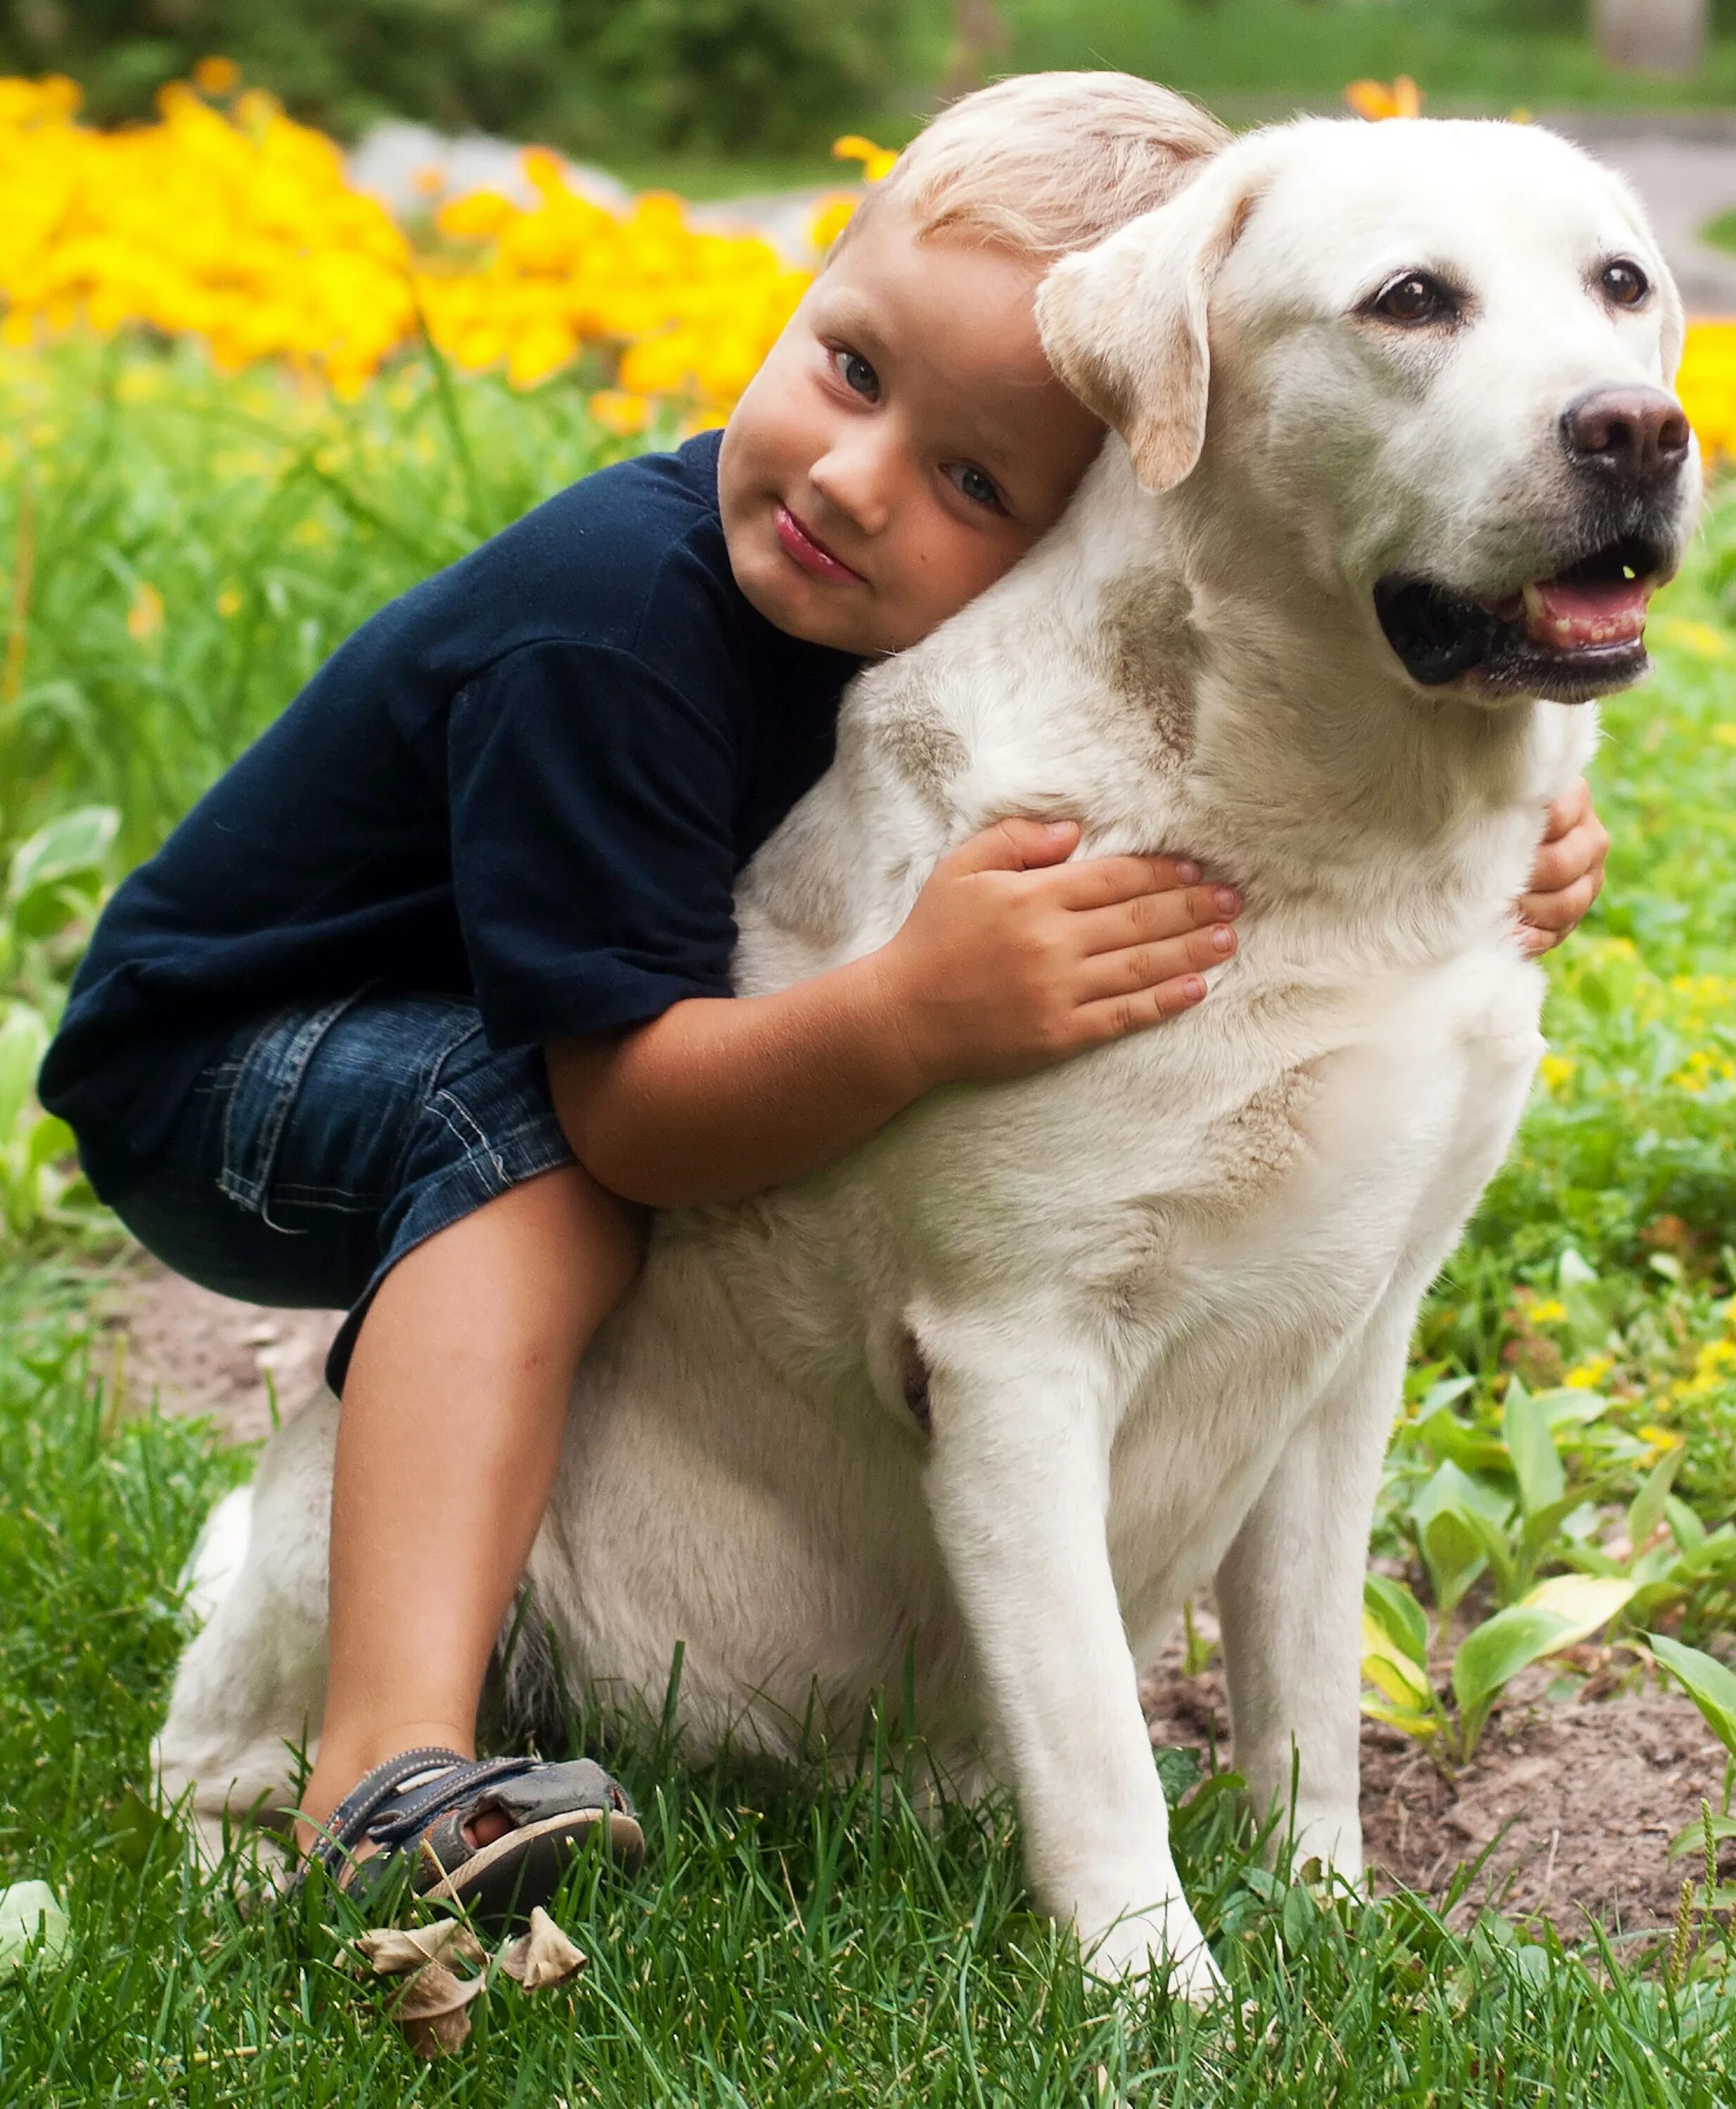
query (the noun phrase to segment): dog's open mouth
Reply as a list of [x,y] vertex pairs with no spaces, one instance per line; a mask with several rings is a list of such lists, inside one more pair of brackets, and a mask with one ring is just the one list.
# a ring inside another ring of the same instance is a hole
[[1644,535],[1631,535],[1607,542],[1549,578],[1530,582],[1498,600],[1481,602],[1425,579],[1385,578],[1375,587],[1376,609],[1386,637],[1413,680],[1435,687],[1473,675],[1481,689],[1577,702],[1627,686],[1646,671],[1643,634],[1649,599],[1672,567],[1669,553]]

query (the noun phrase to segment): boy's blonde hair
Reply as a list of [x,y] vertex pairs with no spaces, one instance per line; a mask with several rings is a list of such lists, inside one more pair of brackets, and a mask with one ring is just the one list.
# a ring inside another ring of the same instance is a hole
[[894,199],[914,217],[920,236],[976,231],[983,238],[1042,262],[1087,247],[1173,196],[1196,163],[1216,152],[1230,136],[1215,119],[1173,91],[1123,73],[1056,71],[1013,77],[965,96],[942,111],[906,148],[843,231],[842,244],[869,212]]

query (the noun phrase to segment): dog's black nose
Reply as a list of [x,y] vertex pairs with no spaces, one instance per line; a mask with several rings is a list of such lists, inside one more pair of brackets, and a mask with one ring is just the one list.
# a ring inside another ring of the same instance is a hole
[[1570,403],[1562,414],[1560,427],[1563,446],[1574,465],[1632,489],[1650,489],[1674,476],[1687,459],[1692,436],[1686,416],[1674,398],[1661,390],[1638,385],[1594,387]]

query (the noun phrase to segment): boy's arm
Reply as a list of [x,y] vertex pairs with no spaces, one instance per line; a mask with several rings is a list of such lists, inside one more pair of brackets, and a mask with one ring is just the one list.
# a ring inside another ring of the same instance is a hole
[[1562,942],[1583,919],[1601,892],[1610,837],[1594,811],[1589,785],[1582,777],[1549,806],[1544,837],[1533,867],[1530,890],[1518,900],[1521,944],[1530,956],[1539,955]]
[[938,865],[897,935],[875,954],[764,997],[688,999],[630,1032],[552,1043],[547,1061],[556,1109],[576,1155],[601,1183],[628,1199],[659,1207],[729,1199],[815,1169],[865,1139],[925,1091],[945,1081],[1017,1075],[1177,1014],[1206,993],[1200,971],[1229,956],[1239,899],[1231,888],[1199,885],[1197,868],[1166,860],[1122,857],[1063,863],[1078,838],[1075,824],[1008,820],[972,838]]

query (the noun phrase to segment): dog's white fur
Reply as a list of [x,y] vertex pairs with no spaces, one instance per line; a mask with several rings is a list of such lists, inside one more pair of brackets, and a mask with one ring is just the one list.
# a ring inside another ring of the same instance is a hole
[[[1188,1593],[1216,1579],[1241,1766],[1259,1804],[1288,1795],[1295,1745],[1300,1849],[1358,1875],[1359,1610],[1371,1511],[1417,1303],[1508,1143],[1539,1054],[1539,979],[1511,928],[1548,801],[1580,771],[1595,738],[1593,710],[1416,687],[1383,641],[1370,599],[1381,574],[1422,569],[1476,592],[1551,571],[1576,503],[1556,433],[1563,403],[1595,382],[1668,382],[1680,341],[1680,310],[1638,208],[1620,183],[1550,134],[1502,125],[1303,122],[1232,146],[1175,201],[1052,274],[1041,312],[1057,367],[1119,426],[1064,523],[1018,570],[924,644],[861,677],[844,706],[836,765],[762,851],[741,883],[739,987],[769,990],[864,953],[892,937],[938,857],[997,815],[1080,815],[1085,853],[1184,849],[1245,890],[1241,951],[1196,1012],[1020,1082],[936,1091],[832,1169],[740,1204],[665,1216],[638,1287],[586,1359],[531,1577],[572,1678],[658,1704],[680,1641],[680,1726],[695,1754],[731,1736],[785,1753],[812,1710],[846,1723],[913,1658],[918,1723],[954,1780],[1006,1777],[1017,1791],[1035,1890],[1113,1973],[1165,1958],[1182,1990],[1208,1994],[1215,1972],[1175,1876],[1135,1675]],[[316,1726],[322,1700],[327,1511],[336,1407],[327,1402],[274,1438],[255,1482],[246,1551],[182,1665],[159,1752],[163,1783],[205,1817],[286,1794],[286,1744]],[[1451,273],[1472,296],[1452,340],[1369,326],[1352,312],[1386,274],[1413,264]],[[1597,296],[1594,269],[1612,252],[1638,257],[1658,288],[1644,312],[1618,313]]]

